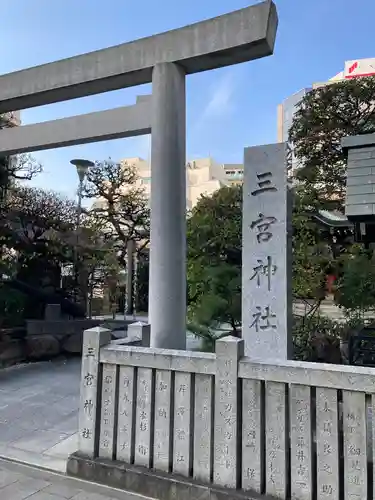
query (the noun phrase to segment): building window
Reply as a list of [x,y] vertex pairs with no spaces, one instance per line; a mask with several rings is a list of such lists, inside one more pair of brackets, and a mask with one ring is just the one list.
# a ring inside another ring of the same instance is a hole
[[143,177],[145,178],[141,178],[141,184],[149,184],[151,181],[151,177]]

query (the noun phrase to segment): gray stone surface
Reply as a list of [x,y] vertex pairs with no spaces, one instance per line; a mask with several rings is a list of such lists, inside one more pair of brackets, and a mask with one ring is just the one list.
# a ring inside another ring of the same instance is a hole
[[238,436],[238,360],[243,354],[244,344],[244,340],[232,337],[227,337],[216,342],[217,367],[215,381],[215,411],[214,434],[214,483],[221,486],[235,488],[237,485],[237,473],[239,449]]
[[174,425],[173,448],[173,471],[184,476],[188,476],[191,469],[192,461],[192,431],[191,427],[192,415],[192,389],[191,374],[180,372],[175,374],[174,409]]
[[0,81],[0,109],[1,113],[70,99],[150,82],[152,69],[158,63],[179,63],[188,74],[252,60],[272,54],[278,23],[276,9],[273,3],[267,1],[262,3],[209,20],[194,24],[186,27],[101,50],[1,76]]
[[264,460],[264,441],[263,437],[264,423],[262,419],[261,381],[243,379],[243,385],[242,442],[242,488],[245,490],[251,490],[261,493],[264,474],[263,466]]
[[153,374],[151,369],[145,368],[138,368],[137,387],[136,416],[135,443],[135,454],[134,463],[141,466],[150,467],[152,455],[151,442],[152,428],[151,430],[153,411],[152,401],[153,395]]
[[134,456],[134,441],[135,427],[134,408],[136,403],[135,398],[135,370],[133,367],[123,366],[119,368],[119,389],[118,412],[117,445],[117,459],[122,460],[128,463],[132,463]]
[[292,300],[291,294],[291,217],[288,181],[288,149],[285,143],[260,146],[245,149],[244,164],[243,212],[242,307],[242,335],[245,341],[245,354],[253,359],[290,359],[292,346],[290,325]]
[[140,340],[142,347],[150,347],[150,334],[151,328],[150,324],[139,321],[129,324],[127,331],[128,338],[131,340]]
[[117,407],[117,403],[116,399],[117,395],[116,391],[117,387],[117,369],[116,365],[102,364],[102,383],[101,406],[100,431],[99,450],[99,456],[110,459],[115,459],[115,423]]
[[172,450],[171,414],[172,402],[172,372],[167,370],[156,370],[155,383],[155,407],[154,447],[154,459],[153,461],[155,469],[167,472],[170,470],[170,465],[172,462],[172,458],[171,454]]
[[266,496],[261,496],[249,493],[245,494],[232,489],[225,489],[213,484],[209,485],[178,476],[173,476],[160,472],[136,467],[118,462],[109,462],[103,459],[92,460],[75,453],[68,461],[68,475],[92,481],[93,480],[105,484],[159,499],[198,500],[261,500],[276,500]]
[[57,470],[64,471],[66,466],[66,461],[69,455],[78,449],[78,423],[80,359],[74,359],[67,361],[42,362],[26,365],[19,365],[0,371],[0,456]]
[[281,382],[289,384],[293,384],[357,391],[372,394],[374,389],[374,377],[375,373],[374,368],[355,366],[303,362],[290,360],[276,363],[261,363],[253,362],[248,358],[242,358],[239,363],[239,376],[242,378],[260,380]]
[[194,424],[194,445],[193,472],[194,478],[208,483],[212,475],[213,443],[213,414],[214,410],[213,389],[213,377],[209,375],[196,374],[195,379],[195,401]]
[[93,483],[92,484],[58,474],[56,474],[25,466],[0,460],[0,500],[112,500],[147,500],[146,497],[117,490]]
[[210,374],[214,375],[216,370],[216,358],[214,353],[197,352],[187,351],[181,351],[170,349],[158,349],[137,347],[137,348],[118,345],[112,344],[106,347],[101,350],[101,361],[107,363],[112,363],[121,365],[162,369],[195,373]]
[[287,485],[286,431],[286,389],[285,384],[274,382],[267,382],[265,386],[265,409],[266,419],[265,423],[266,469],[265,473],[266,481],[266,493],[277,498],[283,499],[286,497]]
[[5,155],[51,149],[95,142],[131,137],[151,133],[151,103],[146,101],[135,105],[123,107],[55,120],[35,124],[25,125],[18,127],[3,129],[0,134],[0,154]]
[[316,392],[316,438],[317,460],[317,492],[318,498],[322,500],[326,499],[335,500],[339,500],[339,456],[337,395],[337,391],[332,389],[325,389],[317,387]]
[[292,498],[297,498],[301,500],[311,500],[313,493],[313,486],[312,445],[311,426],[312,422],[311,413],[311,388],[306,386],[291,385],[289,389],[290,401],[290,417],[291,461],[291,484]]
[[151,148],[152,182],[150,231],[149,315],[151,327],[151,347],[181,349],[186,349],[186,116],[185,71],[177,64],[158,64],[153,68],[152,85],[152,137]]
[[104,328],[96,327],[84,331],[81,374],[80,393],[79,426],[79,450],[83,453],[93,457],[96,454],[98,449],[100,409],[97,404],[98,400],[98,390],[100,390],[100,383],[101,373],[99,359],[100,347],[111,341],[111,331]]
[[348,391],[343,391],[343,423],[344,445],[344,468],[345,472],[344,479],[344,488],[348,499],[363,499],[367,498],[367,458],[366,411],[365,394]]

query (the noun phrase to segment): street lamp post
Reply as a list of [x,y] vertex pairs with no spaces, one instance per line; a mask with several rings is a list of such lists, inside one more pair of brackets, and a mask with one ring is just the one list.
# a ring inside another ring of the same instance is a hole
[[94,163],[92,161],[83,159],[74,159],[69,162],[76,167],[77,172],[79,180],[79,184],[77,192],[78,199],[77,208],[77,222],[76,224],[78,230],[80,226],[80,221],[82,210],[82,204],[83,184],[89,168],[94,166]]
[[[94,163],[92,161],[83,159],[74,159],[69,162],[75,166],[78,174],[79,182],[77,193],[78,200],[77,201],[76,223],[77,241],[78,245],[78,234],[80,227],[82,207],[83,183],[87,174],[89,168],[94,166]],[[77,289],[78,283],[79,274],[78,263],[78,250],[75,253],[75,286]],[[75,289],[75,297],[77,300],[77,292]]]

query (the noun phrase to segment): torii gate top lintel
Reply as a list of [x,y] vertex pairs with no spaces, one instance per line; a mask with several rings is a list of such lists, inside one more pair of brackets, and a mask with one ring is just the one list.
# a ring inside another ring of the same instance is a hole
[[271,0],[267,0],[261,3],[211,19],[167,32],[97,51],[11,73],[0,76],[0,113],[58,102],[151,82],[153,68],[156,64],[172,62],[182,66],[186,74],[194,73],[244,62],[269,55],[273,53],[278,21],[276,8]]

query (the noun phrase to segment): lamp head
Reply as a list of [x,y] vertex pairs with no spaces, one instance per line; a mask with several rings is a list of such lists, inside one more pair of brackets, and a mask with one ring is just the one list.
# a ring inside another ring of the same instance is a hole
[[84,180],[86,175],[89,168],[94,166],[94,162],[90,161],[91,160],[79,159],[74,159],[69,162],[73,165],[76,166],[77,173],[80,181],[81,183]]

